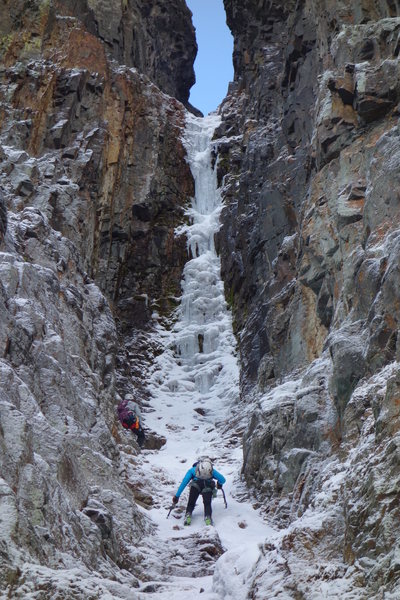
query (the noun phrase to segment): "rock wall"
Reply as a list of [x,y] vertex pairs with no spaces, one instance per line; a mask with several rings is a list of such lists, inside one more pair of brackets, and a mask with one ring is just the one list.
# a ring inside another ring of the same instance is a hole
[[[35,167],[24,177],[14,169],[12,179],[18,179],[12,191],[17,191],[18,208],[35,199],[36,205],[44,208],[54,228],[65,234],[77,244],[85,261],[84,267],[122,312],[131,311],[145,321],[153,309],[151,302],[160,300],[160,311],[169,310],[163,289],[169,286],[171,298],[177,295],[182,265],[185,259],[184,243],[176,245],[173,239],[173,229],[182,219],[182,209],[192,192],[191,176],[185,161],[183,147],[175,142],[183,122],[183,112],[178,103],[169,101],[142,75],[123,66],[114,68],[108,60],[104,44],[85,25],[86,12],[80,7],[77,18],[63,16],[70,4],[63,4],[62,14],[57,12],[58,5],[35,3],[30,9],[14,17],[13,23],[20,24],[30,18],[34,25],[28,35],[24,28],[6,36],[4,60],[7,66],[3,73],[4,106],[3,117],[4,143],[17,146],[46,166],[44,177],[39,177]],[[107,14],[98,9],[98,19],[107,20]],[[16,61],[21,61],[21,67],[13,67]]]
[[[180,293],[181,272],[186,258],[185,240],[174,235],[194,187],[180,139],[191,84],[196,46],[189,12],[182,0],[0,1],[0,6],[0,449],[0,586],[16,599],[30,593],[125,596],[145,577],[140,542],[149,525],[133,501],[144,491],[131,484],[137,447],[126,446],[115,424],[114,403],[134,384],[142,402],[146,397],[143,373],[153,354],[147,336],[152,320],[170,315]],[[250,593],[255,600],[283,593],[292,598],[320,598],[334,590],[340,598],[398,597],[399,467],[398,275],[400,254],[398,221],[400,8],[397,2],[225,0],[227,19],[235,39],[235,79],[221,108],[222,122],[218,137],[218,174],[225,202],[217,241],[228,303],[232,306],[240,352],[242,401],[251,404],[251,421],[244,437],[244,476],[258,505],[283,530],[280,539],[263,546]],[[54,572],[64,573],[65,588],[60,592]]]
[[[153,2],[55,2],[12,2],[0,1],[0,273],[0,516],[0,588],[16,599],[37,591],[45,597],[87,597],[101,593],[123,597],[144,578],[139,542],[150,526],[134,502],[141,490],[129,480],[138,449],[131,439],[128,445],[116,422],[115,405],[122,394],[133,389],[136,372],[143,383],[143,370],[153,351],[143,340],[154,318],[169,315],[179,296],[182,269],[187,257],[185,239],[174,236],[175,227],[184,221],[184,210],[193,192],[193,182],[180,138],[185,116],[185,106],[193,78],[193,61],[196,48],[190,14],[183,1]],[[134,388],[140,403],[146,397],[143,384]],[[66,587],[60,591],[57,574],[63,569]],[[163,443],[147,434],[151,444]]]
[[[225,202],[218,242],[226,295],[233,309],[241,356],[243,401],[254,402],[256,407],[244,441],[244,476],[261,505],[279,525],[293,528],[279,546],[282,562],[273,562],[277,548],[264,548],[271,561],[268,568],[279,570],[292,597],[313,597],[325,577],[330,583],[346,580],[343,590],[371,599],[399,589],[394,546],[399,535],[398,400],[398,220],[399,104],[400,96],[399,59],[400,7],[395,2],[290,2],[225,0],[227,19],[235,39],[234,54],[235,79],[221,108],[223,123],[219,132],[219,174]],[[266,598],[266,582],[261,565],[254,579],[254,598]]]
[[112,59],[129,67],[134,67],[147,76],[164,92],[187,105],[191,86],[195,81],[193,66],[197,48],[190,12],[184,0],[171,0],[166,7],[164,0],[116,0],[109,2],[102,0],[36,0],[31,3],[17,0],[10,5],[6,0],[2,0],[0,7],[1,20],[0,31],[3,49],[7,49],[11,39],[18,30],[21,43],[26,51],[39,46],[36,27],[39,23],[45,26],[45,38],[51,37],[54,26],[58,25],[60,20],[78,19],[86,31],[99,39],[102,43],[103,50]]

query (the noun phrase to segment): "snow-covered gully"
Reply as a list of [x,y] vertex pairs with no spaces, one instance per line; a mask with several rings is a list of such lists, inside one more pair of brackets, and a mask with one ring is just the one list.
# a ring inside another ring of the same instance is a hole
[[[240,479],[242,453],[241,442],[232,418],[238,401],[238,370],[230,315],[225,302],[220,274],[220,263],[214,247],[214,234],[218,230],[221,205],[215,171],[212,167],[212,137],[220,118],[215,114],[201,119],[188,115],[184,139],[195,184],[195,197],[189,212],[190,225],[184,227],[191,259],[186,265],[182,285],[182,296],[175,323],[170,330],[160,327],[157,335],[164,348],[155,365],[150,380],[152,396],[151,407],[145,414],[145,425],[165,437],[167,442],[161,450],[144,450],[138,459],[138,471],[152,486],[153,510],[142,510],[155,524],[153,532],[140,546],[141,556],[149,580],[136,592],[139,599],[187,600],[191,594],[201,594],[204,600],[230,599],[242,600],[246,599],[252,569],[259,555],[259,546],[268,536],[270,529],[250,503],[243,500],[245,495]],[[213,502],[214,527],[204,525],[202,501],[196,505],[191,527],[182,526],[188,491],[184,492],[176,509],[167,517],[172,498],[181,480],[198,456],[204,454],[212,456],[216,467],[227,479],[225,490],[228,507],[226,509],[221,491]]]

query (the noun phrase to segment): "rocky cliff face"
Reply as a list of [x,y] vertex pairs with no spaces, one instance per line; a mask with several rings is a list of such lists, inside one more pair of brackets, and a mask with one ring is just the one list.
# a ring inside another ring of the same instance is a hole
[[[140,541],[150,526],[133,501],[147,502],[146,493],[131,476],[136,467],[136,446],[126,445],[115,424],[114,403],[134,384],[142,402],[146,397],[143,374],[155,351],[149,344],[150,319],[164,319],[175,305],[186,255],[185,240],[174,235],[194,188],[180,137],[191,83],[196,45],[189,13],[183,0],[56,0],[0,1],[0,385],[0,587],[17,599],[37,592],[46,597],[88,597],[102,594],[124,597],[147,576]],[[222,124],[218,132],[218,173],[225,201],[218,243],[227,300],[232,307],[240,352],[242,401],[252,416],[244,438],[244,476],[258,504],[284,533],[265,546],[254,572],[251,597],[322,598],[333,590],[342,598],[398,597],[399,476],[399,255],[398,204],[400,148],[399,115],[400,88],[399,69],[400,10],[396,2],[225,0],[228,23],[235,37],[235,79],[221,108]],[[53,570],[64,576],[61,592]],[[151,444],[163,444],[152,435]]]
[[[37,2],[1,2],[0,135],[0,349],[0,515],[0,588],[19,598],[40,588],[45,598],[58,593],[51,569],[65,569],[65,597],[74,597],[74,588],[88,591],[94,583],[84,580],[94,570],[108,581],[106,593],[117,593],[118,585],[136,586],[140,573],[138,543],[149,526],[133,500],[141,491],[130,483],[126,472],[135,461],[136,447],[125,446],[115,422],[115,404],[123,393],[131,389],[136,370],[142,369],[153,349],[141,345],[141,332],[148,330],[150,317],[167,315],[176,304],[186,252],[185,239],[174,236],[175,227],[184,220],[184,211],[194,187],[180,138],[188,95],[193,79],[192,65],[196,47],[189,11],[183,1]],[[121,572],[120,581],[112,583],[115,564]]]
[[[60,19],[70,23],[79,22],[86,32],[94,36],[102,42],[102,50],[110,58],[129,67],[134,67],[147,76],[164,92],[187,104],[190,88],[195,80],[193,64],[197,51],[190,11],[183,0],[173,0],[166,6],[163,0],[124,0],[113,2],[107,2],[103,0],[40,0],[30,3],[18,0],[10,5],[4,0],[2,4],[2,20],[0,28],[3,49],[8,50],[11,40],[18,33],[19,42],[26,55],[34,49],[38,50],[44,41],[48,46],[52,33],[60,26]],[[42,28],[43,38],[38,37],[38,26]]]
[[[139,301],[144,306],[143,293],[155,300],[162,296],[161,287],[166,284],[166,269],[172,266],[171,297],[177,292],[184,247],[175,249],[172,232],[175,225],[182,220],[182,209],[192,191],[191,177],[185,162],[183,148],[175,141],[184,116],[182,110],[172,99],[168,104],[162,94],[141,74],[125,67],[109,62],[108,43],[91,33],[109,25],[109,9],[101,10],[102,4],[86,11],[81,3],[75,17],[65,16],[74,9],[73,3],[50,4],[45,2],[32,5],[29,10],[21,3],[21,10],[4,8],[5,16],[14,16],[10,26],[18,29],[3,38],[5,69],[3,73],[3,126],[5,143],[15,144],[32,158],[31,171],[15,185],[19,208],[35,197],[45,207],[53,227],[73,240],[79,247],[89,276],[95,277],[107,295],[115,302],[132,304]],[[154,65],[150,59],[144,64],[138,63],[144,72],[153,75],[156,82],[163,76],[162,66]],[[160,52],[157,56],[173,68],[179,85],[183,85],[179,66]],[[131,32],[144,45],[139,28],[132,25]],[[143,267],[146,272],[143,286],[134,275],[140,271],[143,282]],[[43,178],[39,177],[40,161],[46,166]],[[166,227],[157,223],[157,218],[162,212]],[[16,168],[11,175],[14,179],[23,177]],[[29,21],[33,23],[28,34],[23,27]],[[112,13],[117,20],[119,2]],[[168,15],[179,17],[177,8]],[[186,97],[191,84],[185,83]],[[181,28],[187,22],[182,18]],[[184,59],[179,55],[178,64]]]
[[[398,265],[399,261],[398,192],[400,71],[399,60],[400,9],[395,2],[290,2],[225,0],[228,22],[235,38],[235,80],[221,108],[223,121],[220,131],[219,171],[225,200],[219,244],[227,297],[233,308],[241,356],[243,401],[254,401],[258,406],[244,440],[244,476],[267,511],[280,525],[291,523],[293,534],[286,536],[278,550],[283,562],[276,561],[276,548],[264,548],[270,559],[269,569],[280,571],[293,597],[315,597],[316,581],[346,579],[345,593],[371,598],[398,589],[395,545],[399,534],[398,397]],[[254,598],[266,598],[262,566],[254,578]],[[312,566],[302,571],[297,564]]]

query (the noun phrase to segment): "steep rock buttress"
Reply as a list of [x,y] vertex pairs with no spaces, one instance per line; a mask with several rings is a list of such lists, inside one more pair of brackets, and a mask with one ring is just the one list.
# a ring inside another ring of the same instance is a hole
[[[241,385],[243,402],[254,402],[255,410],[244,440],[244,476],[270,517],[293,532],[282,541],[282,576],[292,597],[318,597],[324,577],[332,582],[329,589],[370,598],[399,589],[396,575],[399,504],[398,317],[398,192],[400,71],[398,62],[400,11],[395,2],[286,2],[225,0],[228,23],[235,38],[234,57],[235,79],[221,108],[219,170],[225,204],[218,241],[227,298],[232,306],[241,359]],[[265,598],[265,580],[262,561],[254,580],[253,598]],[[296,561],[308,566],[303,572]]]
[[[184,221],[184,210],[194,190],[181,139],[190,87],[196,46],[190,13],[183,1],[65,2],[39,0],[32,2],[0,2],[0,186],[0,350],[0,511],[2,518],[0,537],[0,588],[16,599],[40,588],[47,598],[57,593],[59,570],[65,570],[64,593],[112,593],[137,586],[143,576],[135,545],[149,527],[135,504],[135,492],[129,484],[119,448],[125,442],[115,422],[115,405],[122,394],[135,388],[139,402],[144,399],[142,366],[151,359],[152,349],[146,346],[144,333],[154,312],[162,319],[175,306],[186,256],[186,241],[174,235],[176,226]],[[124,453],[134,462],[138,449],[133,442]],[[149,432],[149,444],[163,443]],[[97,583],[89,577],[96,571]]]

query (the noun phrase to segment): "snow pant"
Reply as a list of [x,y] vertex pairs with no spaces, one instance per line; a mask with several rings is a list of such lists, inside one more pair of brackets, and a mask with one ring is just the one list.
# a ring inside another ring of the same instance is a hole
[[186,513],[192,513],[195,507],[198,498],[201,493],[202,495],[204,507],[204,516],[211,518],[212,512],[211,504],[213,491],[216,483],[212,480],[197,480],[192,482],[190,489],[188,502],[186,510]]
[[137,436],[137,440],[140,447],[141,448],[143,447],[145,440],[145,435],[144,430],[140,427],[139,429],[135,430],[135,432]]

